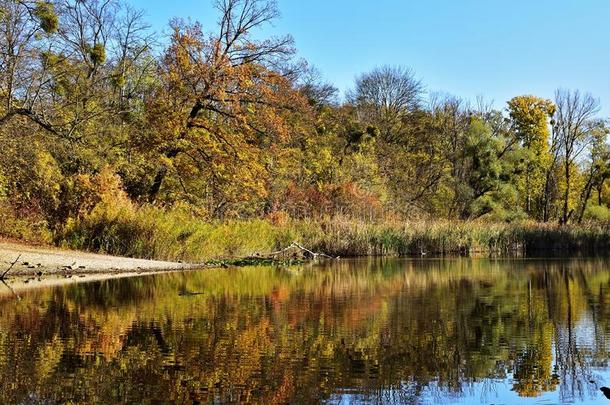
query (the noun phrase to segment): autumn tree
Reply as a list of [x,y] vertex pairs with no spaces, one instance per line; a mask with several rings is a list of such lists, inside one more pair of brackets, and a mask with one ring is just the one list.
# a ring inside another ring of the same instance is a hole
[[[2,15],[0,38],[2,64],[9,67],[0,73],[3,105],[0,109],[0,146],[5,153],[0,172],[4,172],[12,192],[7,199],[17,212],[27,204],[32,219],[42,214],[47,227],[54,229],[63,224],[68,218],[82,214],[92,205],[82,203],[98,192],[94,180],[100,172],[109,167],[114,171],[121,170],[136,160],[131,153],[129,135],[138,129],[143,104],[142,99],[150,83],[151,72],[156,63],[153,54],[153,37],[141,14],[118,1],[83,1],[59,0],[52,2],[7,1],[2,7],[10,11]],[[47,179],[45,188],[40,186],[40,176]]]
[[[303,100],[294,89],[288,74],[283,73],[293,53],[292,40],[289,36],[259,40],[253,38],[253,31],[277,18],[278,12],[274,2],[258,0],[227,0],[216,3],[221,15],[216,34],[206,35],[198,23],[188,24],[178,20],[172,22],[172,37],[159,68],[160,84],[148,104],[149,119],[154,129],[153,141],[164,157],[149,191],[149,201],[155,201],[169,170],[174,170],[179,186],[186,195],[194,195],[196,191],[208,188],[207,196],[211,213],[219,215],[230,201],[244,201],[264,194],[263,179],[265,171],[265,158],[260,154],[273,150],[289,133],[284,114],[299,108]],[[202,181],[189,190],[184,179],[189,175]]]
[[522,177],[523,181],[519,188],[525,199],[524,206],[527,213],[538,218],[542,217],[540,206],[545,196],[545,174],[551,163],[549,148],[549,122],[555,111],[555,106],[552,101],[543,99],[533,96],[518,96],[508,102],[509,113],[512,120],[517,139],[523,147],[525,152],[523,173]]
[[[441,151],[441,134],[434,128],[435,124],[432,114],[423,108],[423,86],[410,69],[405,67],[381,66],[356,78],[354,89],[348,93],[348,102],[355,110],[362,125],[377,128],[379,135],[376,145],[376,150],[381,178],[385,181],[389,196],[389,207],[396,212],[413,214],[426,212],[441,180],[444,162]],[[427,142],[420,141],[427,138]]]
[[291,36],[263,36],[260,32],[280,15],[274,0],[219,0],[214,3],[219,14],[218,23],[209,27],[177,19],[170,21],[170,33],[162,43],[146,22],[142,11],[132,9],[124,0],[0,0],[0,163],[0,209],[4,218],[25,218],[45,233],[45,240],[100,209],[115,197],[133,213],[148,204],[210,218],[315,218],[338,215],[365,220],[433,218],[502,220],[509,221],[527,217],[545,222],[559,217],[562,223],[610,216],[607,123],[598,117],[599,103],[592,96],[575,91],[557,91],[554,101],[527,95],[510,99],[507,110],[499,111],[480,99],[477,106],[459,97],[425,92],[424,86],[411,69],[384,65],[357,76],[352,90],[341,100],[336,87],[306,61],[298,59]]

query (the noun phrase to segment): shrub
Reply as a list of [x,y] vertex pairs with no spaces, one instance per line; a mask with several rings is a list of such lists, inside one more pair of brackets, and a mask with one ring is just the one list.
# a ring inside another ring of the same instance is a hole
[[585,212],[585,218],[588,219],[602,221],[610,221],[610,210],[607,206],[603,205],[589,205]]

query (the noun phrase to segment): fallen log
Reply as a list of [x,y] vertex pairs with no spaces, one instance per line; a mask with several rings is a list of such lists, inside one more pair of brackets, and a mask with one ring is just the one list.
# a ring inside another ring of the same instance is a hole
[[317,253],[305,248],[295,241],[296,242],[293,242],[291,246],[297,247],[299,249],[306,252],[314,258],[318,257],[322,257],[332,259],[337,259],[340,257],[333,257],[324,253]]
[[304,263],[303,258],[298,258],[296,254],[292,254],[290,257],[286,258],[290,251],[293,250],[299,251],[305,259],[315,259],[319,258],[338,259],[338,257],[335,257],[322,253],[315,252],[302,246],[297,241],[293,242],[287,247],[277,251],[264,254],[257,253],[253,255],[227,260],[211,261],[205,264],[217,265],[224,268],[231,266],[241,267],[245,266],[262,265],[296,265]]
[[253,256],[249,256],[241,259],[249,260],[252,259],[257,259],[261,260],[268,259],[274,259],[279,256],[285,255],[288,252],[293,249],[303,252],[305,257],[314,259],[319,258],[338,259],[338,257],[334,257],[323,253],[315,252],[311,250],[306,248],[297,242],[295,241],[288,246],[278,251],[268,253],[264,255],[257,254]]

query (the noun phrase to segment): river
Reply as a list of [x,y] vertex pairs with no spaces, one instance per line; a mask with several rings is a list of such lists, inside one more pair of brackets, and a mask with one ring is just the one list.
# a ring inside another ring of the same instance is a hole
[[342,260],[290,268],[259,267],[178,272],[34,289],[0,297],[0,403],[248,403],[474,403],[609,403],[599,388],[610,384],[610,261],[603,259],[387,259]]

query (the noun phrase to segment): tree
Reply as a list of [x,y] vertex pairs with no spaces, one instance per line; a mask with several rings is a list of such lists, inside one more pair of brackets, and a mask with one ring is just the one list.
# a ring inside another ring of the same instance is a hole
[[512,163],[510,154],[506,150],[506,140],[493,134],[491,127],[480,118],[473,117],[466,134],[465,154],[467,179],[463,185],[468,191],[464,193],[467,197],[460,216],[462,220],[476,218],[486,215],[490,215],[498,219],[510,220],[516,213],[515,206],[511,206],[513,190],[510,180],[512,180]]
[[[59,0],[55,2],[4,0],[0,7],[5,10],[0,21],[0,83],[3,108],[0,112],[0,125],[6,125],[10,120],[21,118],[33,123],[50,134],[73,140],[82,138],[94,122],[122,115],[129,109],[124,100],[128,97],[135,98],[135,90],[142,89],[133,72],[133,66],[144,66],[142,59],[150,60],[151,34],[147,33],[148,27],[142,21],[143,14],[121,6],[117,1],[77,0]],[[122,87],[122,101],[109,97],[117,87]],[[132,88],[129,95],[125,86]]]
[[2,0],[0,4],[0,95],[2,102],[0,109],[0,127],[16,117],[24,117],[48,130],[52,130],[52,126],[47,120],[41,110],[44,100],[43,89],[48,79],[46,65],[40,62],[40,57],[45,49],[51,48],[51,40],[58,29],[58,18],[53,3],[28,1]]
[[[530,215],[541,217],[540,204],[544,199],[546,193],[544,181],[546,172],[551,164],[549,149],[549,121],[555,111],[555,106],[552,101],[543,99],[533,96],[518,96],[508,102],[509,113],[517,139],[523,147],[526,153],[524,157],[524,169],[523,182],[520,186],[520,190],[525,197],[525,211]],[[537,210],[534,206],[534,202],[538,203]]]
[[592,121],[595,115],[599,110],[599,101],[588,94],[582,94],[578,91],[569,91],[559,89],[555,95],[555,103],[557,108],[555,116],[555,130],[557,130],[560,147],[563,154],[563,161],[565,186],[563,200],[563,206],[561,222],[564,224],[568,223],[573,213],[569,204],[571,187],[571,169],[580,155],[587,147],[591,141],[592,130],[595,128],[596,124]]
[[423,86],[420,80],[416,79],[412,70],[405,67],[382,66],[360,76],[356,79],[355,88],[348,95],[349,101],[356,106],[364,122],[378,126],[384,140],[389,141],[397,140],[402,136],[401,125],[405,116],[419,108],[422,100]]
[[307,65],[305,62],[297,85],[298,89],[307,99],[311,105],[315,107],[334,106],[338,105],[338,89],[330,83],[324,81],[320,72],[317,68]]
[[[264,194],[263,180],[266,160],[261,154],[269,151],[289,136],[285,115],[305,106],[289,77],[280,73],[280,68],[288,63],[293,53],[292,40],[289,36],[262,40],[253,39],[253,30],[268,23],[278,15],[274,2],[259,0],[226,0],[216,3],[221,15],[218,33],[209,36],[204,33],[198,23],[188,24],[175,19],[171,25],[173,33],[159,70],[160,83],[148,105],[149,120],[154,129],[151,140],[163,157],[149,192],[149,201],[155,201],[168,172],[174,163],[190,166],[188,170],[175,171],[184,194],[192,194],[179,173],[197,175],[205,184],[196,186],[194,190],[208,189],[207,197],[213,198],[210,212],[219,214],[229,201],[247,200]],[[232,186],[236,192],[241,189],[239,198],[227,192]],[[235,181],[241,181],[242,188]]]
[[583,219],[588,202],[594,188],[598,190],[598,205],[602,205],[602,200],[601,195],[605,181],[610,177],[610,147],[607,142],[608,135],[610,132],[606,122],[598,120],[591,132],[591,139],[589,147],[589,152],[588,167],[585,172],[586,180],[585,184],[581,192],[578,207],[577,223],[581,223]]

